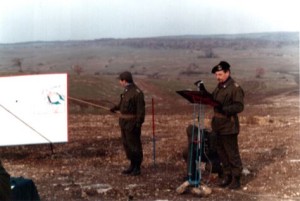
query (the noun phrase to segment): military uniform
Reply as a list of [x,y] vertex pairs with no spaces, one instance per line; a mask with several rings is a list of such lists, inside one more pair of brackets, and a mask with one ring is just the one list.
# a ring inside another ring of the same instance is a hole
[[10,182],[10,176],[6,171],[2,165],[1,160],[0,162],[0,200],[3,201],[10,200],[11,191]]
[[214,100],[220,103],[220,106],[216,106],[214,109],[214,116],[212,120],[212,130],[216,133],[217,137],[217,151],[222,163],[223,167],[224,174],[233,178],[239,178],[241,174],[242,168],[242,164],[239,151],[238,144],[238,136],[240,129],[239,120],[237,114],[243,111],[244,107],[244,93],[242,88],[230,77],[223,83],[220,83],[213,92],[212,95]]
[[125,87],[124,91],[121,95],[119,104],[113,108],[115,110],[119,110],[121,113],[119,120],[119,123],[121,130],[122,141],[127,158],[131,161],[131,167],[129,173],[131,172],[133,168],[139,169],[143,159],[143,153],[141,139],[141,127],[144,121],[145,115],[145,107],[144,94],[134,83],[130,83]]

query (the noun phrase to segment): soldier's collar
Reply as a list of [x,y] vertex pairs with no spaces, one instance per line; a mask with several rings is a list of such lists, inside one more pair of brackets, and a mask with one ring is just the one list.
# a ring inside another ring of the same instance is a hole
[[133,87],[133,83],[127,83],[125,87],[124,88],[125,93],[127,90],[128,92],[128,90],[132,85]]
[[223,82],[218,84],[218,88],[226,88],[230,82],[231,78],[230,75],[227,80]]

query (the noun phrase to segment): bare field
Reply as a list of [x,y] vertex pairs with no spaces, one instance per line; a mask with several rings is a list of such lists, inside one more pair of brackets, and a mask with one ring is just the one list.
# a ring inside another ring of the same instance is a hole
[[[54,145],[54,152],[52,155],[49,145],[44,145],[1,148],[2,159],[7,170],[14,176],[21,176],[31,178],[35,181],[40,194],[43,200],[127,200],[129,195],[133,196],[135,200],[193,200],[199,199],[189,194],[177,195],[174,190],[183,182],[186,166],[183,160],[181,152],[187,144],[185,130],[187,125],[193,123],[191,114],[170,114],[155,116],[156,134],[156,157],[154,166],[151,115],[147,115],[146,121],[143,127],[143,133],[144,161],[142,167],[142,175],[138,177],[129,177],[120,174],[121,170],[129,164],[124,155],[120,139],[117,118],[112,115],[78,114],[69,116],[69,133],[70,139],[68,143]],[[240,148],[244,167],[248,169],[251,173],[242,177],[243,189],[236,191],[221,190],[215,187],[213,181],[216,175],[204,172],[203,181],[213,188],[213,193],[204,200],[298,200],[300,184],[298,171],[300,167],[299,158],[299,107],[298,96],[289,96],[289,102],[280,103],[280,108],[277,101],[267,104],[252,106],[256,112],[255,116],[248,116],[245,112],[241,116],[242,131],[240,135]],[[289,115],[283,115],[278,110],[289,111]],[[261,110],[267,111],[268,115],[260,115]],[[209,118],[205,120],[209,126]]]

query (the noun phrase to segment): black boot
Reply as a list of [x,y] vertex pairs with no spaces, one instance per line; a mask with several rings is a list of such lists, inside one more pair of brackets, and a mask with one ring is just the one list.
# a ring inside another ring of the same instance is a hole
[[137,176],[141,174],[141,172],[140,165],[135,165],[132,172],[131,173],[132,176]]
[[133,172],[134,168],[135,167],[133,162],[131,160],[131,163],[129,167],[125,170],[122,171],[122,174],[131,174]]
[[236,189],[239,189],[241,187],[240,180],[240,176],[234,176],[232,180],[232,181],[228,187],[230,189],[234,189],[232,190]]
[[225,187],[229,185],[232,181],[232,176],[230,175],[224,175],[224,177],[218,185],[218,186],[223,187]]

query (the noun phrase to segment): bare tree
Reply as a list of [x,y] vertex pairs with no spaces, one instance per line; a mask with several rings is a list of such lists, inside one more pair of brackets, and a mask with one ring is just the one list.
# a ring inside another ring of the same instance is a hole
[[207,48],[204,52],[204,57],[207,58],[217,58],[217,56],[214,52],[212,48]]
[[263,75],[265,74],[265,69],[261,67],[257,68],[256,69],[256,78],[260,78],[264,76]]
[[71,68],[72,70],[72,71],[76,73],[78,75],[79,75],[84,71],[82,66],[78,64],[74,65],[73,64]]
[[22,65],[23,59],[21,58],[14,58],[12,61],[14,66],[18,67],[19,68],[19,72],[23,72]]

